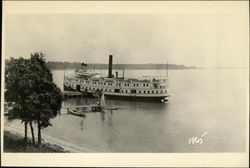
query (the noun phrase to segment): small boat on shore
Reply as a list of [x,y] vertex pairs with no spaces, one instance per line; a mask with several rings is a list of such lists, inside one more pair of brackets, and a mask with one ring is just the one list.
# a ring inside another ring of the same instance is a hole
[[82,117],[86,117],[86,114],[81,111],[78,111],[74,109],[70,110],[68,110],[68,113],[74,115]]
[[68,107],[67,113],[70,114],[82,117],[86,117],[86,113],[99,112],[106,112],[103,110],[117,110],[118,108],[119,107],[107,106],[105,102],[105,97],[103,91],[100,99],[100,102],[97,102],[97,104],[87,105],[71,107]]
[[107,108],[103,108],[103,110],[118,110],[118,107],[105,107]]

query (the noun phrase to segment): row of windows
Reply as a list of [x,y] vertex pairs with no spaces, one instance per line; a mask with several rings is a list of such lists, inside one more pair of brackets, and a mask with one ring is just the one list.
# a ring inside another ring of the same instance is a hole
[[95,82],[94,80],[93,84],[103,85],[107,85],[105,84],[112,86],[113,84],[112,83],[100,82]]
[[[153,94],[164,93],[168,92],[165,90],[154,90],[156,91],[152,90],[153,91],[147,90],[149,91],[145,90],[125,90],[115,89],[117,90],[109,89],[104,89],[105,92],[114,92],[129,93],[129,92],[133,93],[131,92],[135,93],[144,94],[142,93],[147,94]],[[93,90],[97,90],[97,88],[86,87],[82,87],[82,89]]]
[[[105,92],[116,92],[120,93],[118,92],[125,93],[132,93],[147,94],[154,94],[163,93],[167,93],[167,91],[165,90],[150,90],[152,91],[148,90],[126,90],[114,89],[116,90],[110,89],[104,89]],[[87,87],[81,87],[82,90],[86,90],[84,89],[91,90],[97,90],[97,88]],[[72,86],[76,87],[76,85],[69,85]]]
[[[114,86],[113,85],[113,83],[99,82],[95,82],[94,80],[93,84],[104,85]],[[139,84],[138,83],[134,84],[125,83],[124,86],[130,86],[139,87]],[[116,83],[116,86],[121,86],[121,83]],[[146,85],[148,88],[149,84],[143,84],[144,88]],[[72,80],[75,81],[79,82],[79,80],[75,79]],[[90,84],[90,82],[88,81],[86,81],[86,84]],[[83,82],[82,80],[81,82]]]

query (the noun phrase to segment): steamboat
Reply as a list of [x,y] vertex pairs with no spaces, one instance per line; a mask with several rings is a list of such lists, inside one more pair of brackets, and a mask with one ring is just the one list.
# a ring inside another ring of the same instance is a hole
[[163,101],[167,101],[169,97],[168,82],[168,78],[163,79],[163,78],[142,79],[128,78],[124,78],[124,72],[122,77],[119,77],[117,70],[115,77],[112,73],[113,56],[109,54],[109,68],[107,77],[102,77],[97,73],[90,72],[83,68],[75,70],[75,74],[70,76],[64,76],[64,91],[78,91],[82,92],[86,96],[97,97],[103,94],[108,98],[112,98],[133,99],[150,100]]

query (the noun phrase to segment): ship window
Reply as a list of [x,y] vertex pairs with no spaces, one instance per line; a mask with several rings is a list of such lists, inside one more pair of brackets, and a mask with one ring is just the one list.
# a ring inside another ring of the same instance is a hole
[[105,85],[106,85],[105,81],[104,84]]
[[148,84],[147,85],[148,87]]
[[111,85],[112,87],[112,82]]
[[136,85],[137,84],[134,84],[134,88]]
[[141,93],[141,91],[138,92]]
[[127,94],[127,89],[126,92]]
[[121,86],[120,82],[119,85],[120,86]]
[[123,93],[123,90],[120,91]]
[[136,85],[139,86],[139,84]]
[[154,91],[151,92],[154,94]]
[[161,93],[163,93],[163,90],[161,90]]
[[120,91],[120,89],[115,89],[114,92],[119,93]]
[[142,85],[145,86],[145,84]]
[[158,90],[155,92],[158,93]]
[[146,91],[143,92],[146,93]]
[[107,89],[104,90],[107,91]]
[[150,91],[147,92],[150,93]]
[[129,87],[129,84],[128,85]]
[[126,82],[125,85],[126,87]]
[[136,90],[131,90],[131,93],[136,93]]
[[110,91],[111,93],[111,88]]

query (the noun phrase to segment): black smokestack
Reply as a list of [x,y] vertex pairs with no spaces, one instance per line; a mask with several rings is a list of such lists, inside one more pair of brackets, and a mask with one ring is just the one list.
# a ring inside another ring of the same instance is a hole
[[112,61],[113,63],[112,55],[109,55],[109,71],[108,78],[112,78]]

